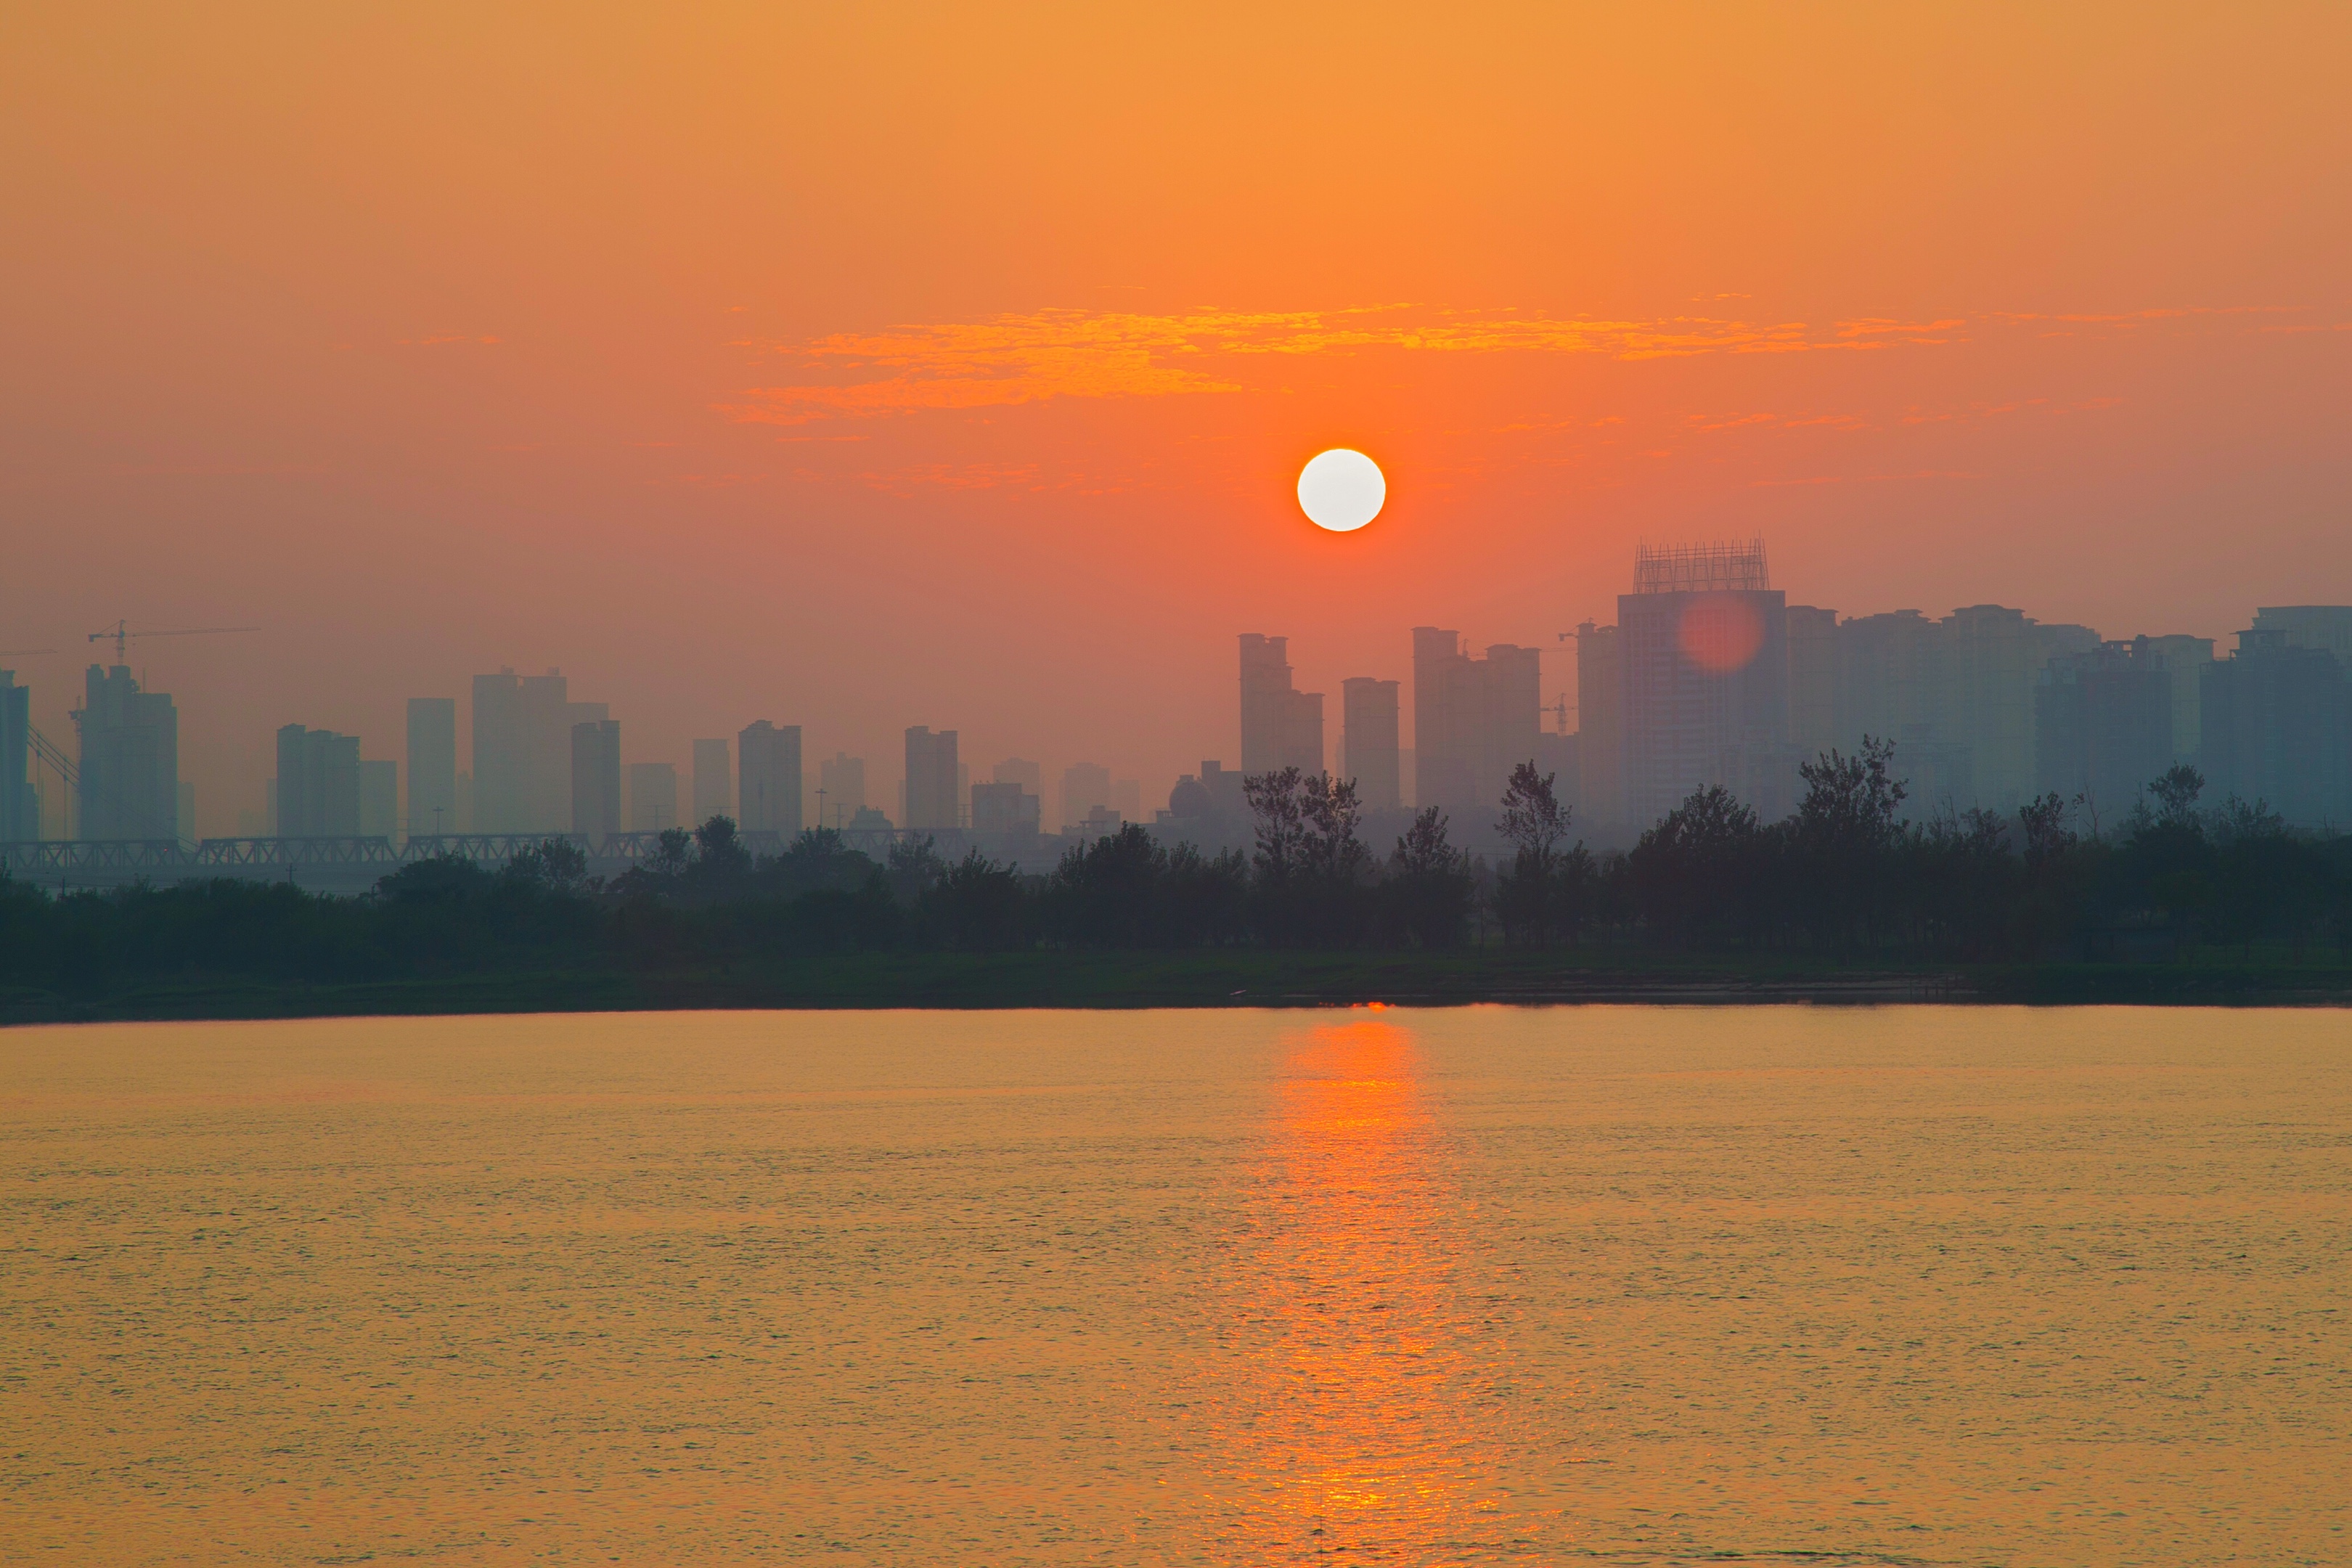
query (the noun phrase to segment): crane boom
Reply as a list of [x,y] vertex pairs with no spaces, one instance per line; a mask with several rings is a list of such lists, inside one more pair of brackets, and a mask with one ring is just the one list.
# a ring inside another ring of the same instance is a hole
[[261,630],[258,626],[238,626],[157,630],[131,633],[127,630],[127,620],[119,620],[116,626],[89,633],[88,640],[94,642],[110,637],[116,644],[116,664],[124,663],[127,657],[126,641],[136,638],[250,632]]

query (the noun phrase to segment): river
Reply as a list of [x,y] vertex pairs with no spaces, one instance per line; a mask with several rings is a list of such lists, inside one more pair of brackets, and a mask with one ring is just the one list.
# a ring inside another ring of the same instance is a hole
[[1483,1008],[1283,1012],[677,1014],[86,1026],[0,1030],[0,1560],[81,1563],[2346,1563],[2352,1542],[2352,1018],[2321,1011]]

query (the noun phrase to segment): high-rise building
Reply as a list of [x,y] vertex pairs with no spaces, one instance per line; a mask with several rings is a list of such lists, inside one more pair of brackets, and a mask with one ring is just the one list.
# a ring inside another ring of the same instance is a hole
[[1849,618],[1835,627],[1832,704],[1832,747],[1850,756],[1859,752],[1867,740],[1891,741],[1901,750],[1924,742],[1943,740],[1937,728],[1944,695],[1942,625],[1914,608]]
[[359,766],[360,783],[359,832],[362,836],[392,838],[396,835],[398,820],[398,763],[393,760],[362,760]]
[[643,833],[666,831],[677,826],[678,783],[675,765],[666,763],[636,763],[627,766],[629,831]]
[[609,706],[604,703],[570,700],[566,676],[551,668],[544,675],[520,678],[520,705],[523,733],[523,812],[528,831],[562,831],[571,819],[574,794],[571,776],[572,734],[579,725],[610,721]]
[[1359,802],[1368,810],[1394,810],[1401,807],[1399,742],[1399,681],[1360,677],[1343,680],[1342,775],[1355,782]]
[[1018,758],[1010,758],[994,765],[992,776],[995,783],[1016,783],[1042,800],[1042,768],[1038,763]]
[[1091,813],[1109,810],[1111,777],[1108,769],[1097,764],[1078,762],[1066,768],[1063,775],[1060,825],[1066,832],[1084,824]]
[[2148,668],[2164,671],[2170,680],[2172,751],[2174,761],[2194,763],[2200,751],[2200,722],[2203,668],[2213,661],[2213,639],[2176,634],[2152,637],[2143,635],[2133,639],[2135,658]]
[[1491,645],[1482,659],[1469,656],[1457,631],[1423,626],[1413,628],[1415,799],[1420,809],[1437,805],[1451,814],[1458,829],[1476,830],[1495,818],[1512,768],[1535,759],[1541,711],[1540,650],[1511,645]]
[[592,841],[620,831],[621,802],[620,724],[608,719],[585,721],[572,727],[568,772],[571,795],[571,832],[590,836]]
[[72,714],[79,734],[79,837],[86,841],[118,839],[173,840],[176,837],[178,814],[177,716],[168,694],[142,692],[127,667],[92,667],[88,669],[85,705]]
[[1577,799],[1589,823],[1620,828],[1625,824],[1623,763],[1624,699],[1618,627],[1599,626],[1588,619],[1577,628],[1579,736]]
[[772,831],[792,837],[803,830],[802,734],[800,725],[779,726],[762,719],[740,731],[737,739],[740,825],[745,831]]
[[361,833],[362,796],[362,764],[359,738],[293,723],[281,727],[277,735],[277,788],[276,835],[288,838],[349,837]]
[[971,826],[976,832],[1001,834],[1034,834],[1039,830],[1041,820],[1040,798],[1016,780],[975,784],[971,788]]
[[1838,622],[1835,610],[1793,605],[1786,610],[1789,675],[1790,742],[1808,761],[1839,745],[1836,719]]
[[2083,798],[2103,830],[2119,824],[2147,785],[2171,765],[2174,754],[2172,731],[2173,677],[2126,642],[2109,642],[2091,650],[2058,655],[2036,675],[2036,793]]
[[729,742],[723,739],[693,741],[693,826],[698,827],[716,816],[733,816]]
[[961,826],[958,795],[958,731],[933,732],[926,726],[915,726],[905,731],[904,826],[911,830],[953,829]]
[[2327,605],[2265,606],[2257,610],[2251,628],[2258,632],[2284,632],[2287,646],[2325,650],[2334,655],[2341,667],[2352,671],[2352,606]]
[[1638,549],[1634,593],[1618,598],[1626,720],[1625,757],[1627,805],[1633,825],[1656,822],[1697,790],[1721,781],[1764,809],[1781,793],[1797,763],[1789,742],[1787,616],[1785,595],[1770,588],[1762,541],[1747,543]]
[[1983,604],[1957,609],[1940,622],[1941,701],[1935,721],[1938,738],[1969,747],[1976,805],[2010,813],[2032,794],[2035,781],[2033,703],[2037,677],[2053,657],[2087,651],[2099,646],[2098,635],[2086,626],[2041,624],[2016,609]]
[[838,752],[835,758],[820,761],[819,776],[824,819],[819,826],[838,829],[855,820],[867,806],[864,760]]
[[2352,822],[2352,695],[2343,666],[2326,647],[2294,644],[2287,629],[2242,631],[2234,657],[2205,666],[2201,673],[2200,772],[2206,777],[2206,800],[2265,804],[2296,826],[2342,826]]
[[1323,694],[1297,692],[1286,654],[1286,637],[1270,637],[1258,634],[1242,634],[1239,638],[1242,772],[1250,775],[1295,766],[1308,773],[1324,771]]
[[406,708],[408,778],[407,832],[412,836],[450,834],[459,830],[457,805],[457,777],[456,701],[449,698],[410,698]]
[[494,675],[477,675],[472,681],[471,731],[472,793],[469,831],[489,834],[525,831],[530,826],[526,815],[526,753],[521,681],[510,667]]
[[30,776],[30,729],[29,688],[17,685],[12,670],[0,669],[0,841],[33,841],[41,837],[38,802]]

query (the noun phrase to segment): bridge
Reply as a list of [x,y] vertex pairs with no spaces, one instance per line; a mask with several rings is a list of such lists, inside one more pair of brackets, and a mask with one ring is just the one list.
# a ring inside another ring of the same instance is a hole
[[[50,888],[95,888],[227,877],[291,880],[322,890],[362,891],[404,866],[448,855],[488,868],[503,866],[519,855],[555,841],[583,851],[591,875],[615,876],[654,861],[662,851],[662,833],[629,832],[593,836],[572,833],[420,834],[397,842],[385,836],[208,837],[192,847],[173,839],[0,841],[0,864],[10,875]],[[882,862],[895,845],[929,837],[949,859],[962,856],[971,837],[964,831],[859,828],[839,833],[843,845]],[[738,832],[737,842],[754,858],[781,855],[790,847],[786,834],[770,830]]]

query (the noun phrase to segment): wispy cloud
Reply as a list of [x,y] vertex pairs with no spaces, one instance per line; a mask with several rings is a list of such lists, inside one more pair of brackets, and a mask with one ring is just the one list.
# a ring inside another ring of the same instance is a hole
[[1844,321],[1822,331],[1802,322],[1761,323],[1703,317],[1623,321],[1388,306],[1331,311],[1251,312],[1206,308],[1179,316],[1060,310],[974,322],[908,326],[768,347],[802,374],[792,382],[752,387],[721,411],[743,422],[797,424],[823,418],[1003,406],[1057,397],[1130,397],[1242,391],[1243,367],[1251,358],[1368,352],[1575,354],[1635,360],[1706,355],[1873,350],[1949,342],[1958,321]]

